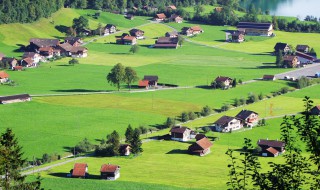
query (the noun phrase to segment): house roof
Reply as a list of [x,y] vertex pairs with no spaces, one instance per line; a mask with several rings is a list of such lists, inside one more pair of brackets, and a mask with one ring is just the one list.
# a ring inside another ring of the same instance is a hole
[[239,28],[252,29],[256,29],[267,30],[271,27],[269,26],[272,26],[272,23],[261,23],[245,22],[239,22],[237,26],[238,30]]
[[156,43],[159,44],[177,44],[178,42],[178,38],[163,37],[159,37]]
[[121,39],[125,40],[132,41],[136,39],[134,36],[125,36]]
[[41,51],[44,52],[50,52],[51,51],[52,53],[53,49],[52,47],[43,47],[39,48],[40,53]]
[[87,48],[80,46],[78,47],[73,47],[70,52],[73,53],[75,53],[87,51]]
[[10,63],[14,61],[16,61],[18,60],[12,57],[3,57],[2,60],[2,62],[6,62]]
[[170,17],[172,19],[176,19],[174,18],[180,17],[180,16],[176,14],[172,14]]
[[120,169],[120,166],[116,165],[108,164],[103,164],[101,167],[100,172],[114,173],[115,172]]
[[15,70],[22,70],[24,68],[21,66],[16,66],[12,68]]
[[197,134],[195,137],[196,141],[201,140],[203,138],[207,138],[206,135],[202,134]]
[[29,42],[34,44],[40,48],[41,47],[54,47],[58,45],[59,44],[59,40],[57,39],[49,39],[35,38],[31,38]]
[[107,24],[105,28],[109,29],[109,28],[113,27],[117,27],[115,25],[111,24]]
[[131,29],[129,32],[130,34],[133,33],[137,33],[138,32],[143,33],[145,32],[139,29],[133,28],[135,29]]
[[72,50],[73,47],[70,43],[66,42],[67,43],[59,44],[58,46],[65,51],[67,51],[67,52]]
[[292,62],[296,57],[297,59],[297,56],[291,55],[285,55],[287,56],[283,56],[283,61],[287,61]]
[[176,10],[177,9],[175,5],[171,5],[167,7],[170,8],[173,10]]
[[300,51],[298,50],[303,50],[303,51],[308,48],[310,47],[307,45],[297,45],[296,48],[296,50]]
[[86,173],[86,169],[88,165],[85,163],[75,163],[72,174],[72,176],[84,177]]
[[209,148],[213,145],[209,140],[208,138],[203,138],[201,139],[197,141],[196,140],[196,144],[197,144],[204,150]]
[[81,43],[79,42],[81,42],[81,38],[79,37],[67,37],[63,40],[65,40],[65,42],[67,42],[71,45],[73,45],[77,42]]
[[228,80],[233,80],[231,78],[223,76],[219,76],[214,80],[217,82],[224,82]]
[[7,72],[1,71],[0,72],[0,77],[1,79],[8,78],[9,78],[9,74],[5,73]]
[[190,130],[190,128],[186,127],[179,126],[175,126],[171,128],[170,132],[173,133],[183,133],[187,130]]
[[193,26],[189,29],[191,29],[195,31],[202,31],[201,27],[197,25],[198,26]]
[[19,95],[4,96],[0,96],[0,102],[5,101],[11,100],[20,99],[30,98],[30,95],[28,94],[17,94]]
[[320,111],[320,105],[317,105],[315,106],[310,110],[315,110]]
[[167,37],[167,35],[171,36],[175,36],[179,35],[177,31],[174,31],[170,32],[166,32],[165,36],[166,35]]
[[214,124],[222,125],[222,126],[227,124],[233,120],[237,118],[229,116],[223,115],[225,116],[220,117],[217,121],[214,122]]
[[156,14],[156,18],[161,19],[165,19],[166,17],[167,16],[163,13],[158,13],[160,14]]
[[274,46],[275,51],[283,50],[289,45],[287,43],[283,43],[279,42],[275,44],[277,45]]
[[274,140],[270,140],[260,139],[257,144],[260,146],[261,145],[272,147],[284,147],[285,145],[286,144],[282,141]]
[[140,80],[138,86],[141,87],[145,87],[149,85],[149,81],[147,80]]
[[27,63],[27,65],[32,65],[33,64],[33,60],[29,57],[25,58],[21,61],[23,61]]
[[258,114],[256,112],[249,110],[243,110],[239,112],[235,117],[240,119],[245,120],[252,114]]
[[158,76],[156,75],[145,75],[143,80],[154,81],[158,81]]
[[27,58],[28,57],[32,58],[36,56],[41,56],[37,53],[33,52],[24,52],[23,57],[23,58]]
[[268,80],[273,80],[275,76],[273,75],[263,75],[263,79]]
[[273,154],[274,155],[278,154],[280,152],[278,151],[272,147],[270,147],[265,150]]
[[312,56],[302,52],[298,51],[295,52],[296,56],[301,57],[308,60],[313,61],[315,61],[315,58]]
[[177,43],[175,44],[154,44],[153,47],[156,48],[177,48]]

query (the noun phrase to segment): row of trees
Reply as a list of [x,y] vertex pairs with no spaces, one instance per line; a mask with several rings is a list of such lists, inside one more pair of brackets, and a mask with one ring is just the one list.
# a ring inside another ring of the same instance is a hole
[[120,90],[121,83],[125,82],[128,86],[130,90],[131,88],[131,84],[134,82],[138,81],[138,77],[136,71],[131,67],[125,67],[120,63],[119,63],[115,65],[108,74],[106,78],[109,83],[117,87],[118,91]]

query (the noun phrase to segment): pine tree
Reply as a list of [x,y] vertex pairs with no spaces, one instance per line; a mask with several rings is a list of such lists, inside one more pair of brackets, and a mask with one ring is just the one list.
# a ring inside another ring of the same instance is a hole
[[126,130],[125,134],[126,140],[125,141],[126,143],[130,143],[132,141],[133,135],[133,131],[134,133],[133,129],[130,124],[129,124]]
[[110,145],[112,149],[112,153],[115,157],[116,156],[120,155],[119,151],[120,147],[120,137],[117,131],[114,130],[111,134],[107,135],[107,144],[111,144]]
[[140,130],[137,128],[136,128],[133,133],[133,135],[132,140],[130,144],[131,144],[131,149],[133,154],[138,154],[142,152],[143,152],[141,139],[140,138]]

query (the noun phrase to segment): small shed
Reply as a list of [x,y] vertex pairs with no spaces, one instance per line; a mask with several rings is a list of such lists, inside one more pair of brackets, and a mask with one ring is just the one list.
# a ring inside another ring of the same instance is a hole
[[203,138],[199,140],[195,143],[189,146],[188,150],[190,154],[193,154],[201,156],[205,156],[205,155],[210,153],[211,151],[210,149],[213,144],[208,140],[210,139],[204,138]]
[[115,180],[119,178],[120,176],[120,166],[116,165],[108,164],[103,164],[101,167],[100,171],[101,175],[101,179],[111,180]]
[[72,177],[77,178],[84,178],[88,177],[89,173],[88,175],[88,165],[85,163],[75,163],[74,167],[71,171],[71,173],[70,171]]
[[276,79],[274,75],[263,75],[263,78],[261,79],[270,81],[271,80],[272,81]]

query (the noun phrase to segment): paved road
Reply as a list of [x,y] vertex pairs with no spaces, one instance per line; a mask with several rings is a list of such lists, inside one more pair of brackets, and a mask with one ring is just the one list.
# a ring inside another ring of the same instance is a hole
[[316,63],[308,65],[307,66],[302,68],[296,69],[295,70],[282,73],[275,75],[276,79],[284,79],[285,76],[294,77],[296,79],[301,77],[302,76],[314,76],[316,72],[320,72],[320,65],[319,63]]

